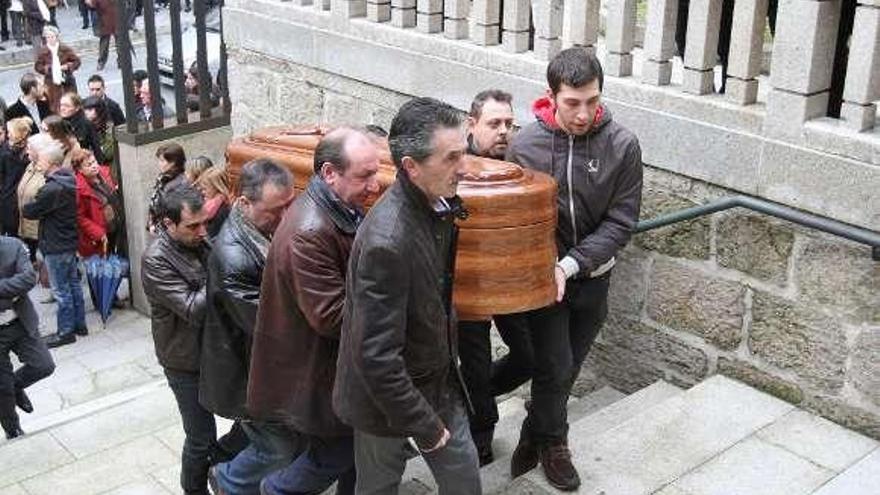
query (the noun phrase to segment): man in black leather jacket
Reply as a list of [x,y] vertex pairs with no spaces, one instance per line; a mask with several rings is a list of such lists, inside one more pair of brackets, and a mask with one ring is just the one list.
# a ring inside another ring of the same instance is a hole
[[238,421],[250,440],[250,445],[232,460],[215,466],[213,483],[217,483],[227,493],[248,493],[256,491],[263,476],[289,462],[293,451],[277,460],[264,447],[267,443],[256,424],[251,422],[246,407],[248,376],[253,331],[256,324],[262,276],[271,239],[283,215],[293,198],[293,177],[287,169],[267,159],[258,159],[243,165],[239,179],[240,193],[214,243],[214,248],[208,258],[207,307],[201,350],[199,398],[203,406],[215,414]]
[[396,493],[411,448],[410,439],[417,445],[435,477],[440,494],[468,495],[481,493],[477,453],[472,442],[463,405],[463,388],[457,368],[455,320],[451,303],[456,229],[453,222],[459,207],[456,191],[467,148],[459,112],[447,104],[429,98],[416,98],[403,105],[392,123],[389,140],[392,157],[398,170],[397,180],[367,215],[356,235],[350,258],[333,405],[340,419],[355,428],[356,493]]

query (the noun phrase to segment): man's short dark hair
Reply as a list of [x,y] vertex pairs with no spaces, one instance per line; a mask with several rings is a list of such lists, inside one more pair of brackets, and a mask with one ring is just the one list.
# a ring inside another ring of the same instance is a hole
[[433,152],[433,140],[435,131],[441,128],[459,128],[462,124],[462,112],[448,104],[432,98],[420,97],[411,100],[402,105],[392,122],[389,135],[389,144],[393,160],[397,169],[402,169],[403,165],[402,161],[405,156],[409,156],[417,162],[424,162]]
[[293,176],[289,170],[269,159],[252,159],[242,167],[239,182],[240,194],[252,202],[259,201],[262,197],[263,189],[266,184],[272,184],[277,187],[282,188],[286,188],[291,186],[293,182]]
[[176,171],[183,172],[185,167],[186,159],[184,148],[175,142],[171,142],[160,145],[157,149],[155,156],[163,158],[168,162],[174,165]]
[[381,126],[374,124],[369,124],[364,127],[365,131],[368,135],[373,136],[380,138],[388,138],[388,132]]
[[191,212],[196,212],[201,210],[204,205],[204,199],[202,193],[194,187],[190,185],[183,185],[170,190],[162,196],[159,203],[158,214],[160,219],[168,218],[175,224],[179,224],[181,220],[184,206]]
[[512,107],[512,95],[502,90],[496,89],[483,90],[475,96],[472,102],[470,109],[469,116],[475,120],[479,120],[484,104],[489,100],[493,100],[502,103],[506,103]]
[[320,176],[322,167],[324,163],[331,163],[339,173],[345,173],[350,164],[349,158],[345,152],[345,146],[351,136],[363,132],[353,128],[343,127],[335,129],[324,136],[315,149],[313,161],[313,169],[315,174]]
[[94,75],[90,76],[87,82],[89,83],[98,82],[103,86],[105,85],[105,82],[101,75],[97,74],[92,74]]
[[22,94],[25,95],[29,94],[32,89],[38,87],[38,81],[35,75],[31,72],[27,72],[21,77],[20,82],[20,89]]
[[563,83],[573,88],[579,88],[598,79],[600,92],[604,84],[604,76],[601,64],[596,56],[581,48],[573,47],[560,52],[549,62],[546,73],[547,81],[553,94],[557,93]]
[[140,84],[145,80],[148,78],[148,74],[146,70],[140,69],[136,70],[132,73],[132,75],[133,81],[139,84]]

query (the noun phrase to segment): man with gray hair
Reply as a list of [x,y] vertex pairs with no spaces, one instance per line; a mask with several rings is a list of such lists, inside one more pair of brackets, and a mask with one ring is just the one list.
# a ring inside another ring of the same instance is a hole
[[88,334],[85,318],[84,302],[78,267],[77,252],[78,240],[76,190],[75,176],[71,169],[62,167],[64,153],[59,144],[45,132],[29,138],[29,148],[37,155],[30,157],[46,178],[46,182],[31,203],[25,204],[22,209],[22,217],[40,221],[39,238],[39,250],[43,254],[48,271],[53,294],[58,304],[57,317],[57,333],[46,340],[47,347],[53,348],[75,342],[77,335],[84,336]]
[[256,159],[244,165],[239,180],[240,191],[226,221],[214,241],[214,247],[207,261],[208,278],[206,319],[201,342],[199,400],[205,408],[217,415],[238,421],[250,441],[250,445],[229,462],[218,464],[213,468],[211,482],[214,493],[255,493],[262,477],[290,461],[294,453],[291,448],[279,461],[267,445],[265,429],[257,422],[252,422],[246,408],[248,376],[252,335],[256,324],[261,282],[271,239],[284,213],[294,197],[292,174],[286,168],[267,159]]

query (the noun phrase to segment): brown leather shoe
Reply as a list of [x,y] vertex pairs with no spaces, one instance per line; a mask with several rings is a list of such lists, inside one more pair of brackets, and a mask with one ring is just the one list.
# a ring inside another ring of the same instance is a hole
[[511,457],[511,477],[515,478],[524,474],[536,467],[539,459],[536,445],[530,439],[527,431],[525,429],[521,431],[519,441]]
[[563,440],[546,444],[539,449],[539,458],[548,482],[555,488],[562,491],[574,491],[578,489],[581,483],[578,473],[571,461],[571,453],[567,445]]

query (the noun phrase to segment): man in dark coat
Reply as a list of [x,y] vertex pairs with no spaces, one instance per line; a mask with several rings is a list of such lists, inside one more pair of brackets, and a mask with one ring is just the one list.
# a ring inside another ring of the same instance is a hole
[[95,33],[99,38],[99,53],[96,70],[99,72],[103,70],[108,58],[109,53],[110,37],[115,36],[117,21],[116,0],[82,0],[97,13],[97,21],[98,25],[95,29]]
[[85,318],[84,301],[77,259],[78,235],[75,175],[71,169],[62,167],[64,154],[59,144],[45,132],[29,138],[29,147],[38,154],[34,159],[38,169],[43,171],[46,181],[32,202],[22,206],[22,216],[27,219],[40,221],[39,236],[39,248],[44,257],[53,293],[58,305],[57,316],[57,333],[46,340],[46,344],[51,348],[74,343],[77,335],[84,336],[88,334]]
[[269,160],[259,159],[242,166],[239,179],[240,195],[235,202],[228,217],[214,242],[214,247],[208,260],[207,311],[201,346],[200,401],[210,412],[239,422],[251,444],[233,459],[214,468],[214,478],[221,490],[230,493],[256,493],[261,479],[270,472],[287,464],[295,453],[292,447],[276,462],[267,462],[269,457],[257,425],[251,421],[246,409],[247,388],[252,336],[256,322],[262,276],[271,239],[294,194],[292,176],[287,169]]
[[82,148],[92,152],[98,163],[106,163],[107,159],[104,155],[101,147],[101,143],[94,125],[86,118],[82,104],[82,101],[78,94],[71,92],[63,95],[60,100],[59,113],[62,118],[70,123],[76,137],[79,143]]
[[342,320],[347,265],[352,242],[367,199],[378,192],[377,174],[379,162],[376,145],[362,131],[342,128],[329,133],[317,146],[314,156],[314,175],[305,191],[292,206],[275,236],[264,278],[259,320],[255,337],[248,402],[254,414],[289,425],[301,435],[308,448],[290,466],[267,477],[263,484],[263,494],[320,493],[338,479],[338,493],[354,493],[354,460],[352,430],[335,416],[332,407],[332,394]]
[[20,84],[21,95],[17,101],[8,107],[5,113],[5,119],[7,122],[15,118],[23,117],[27,117],[32,120],[31,129],[31,136],[40,132],[39,124],[52,113],[47,102],[39,98],[39,83],[36,77],[33,73],[27,72],[21,77]]
[[[104,79],[98,74],[93,74],[88,80],[88,87],[90,96],[96,97],[105,103],[113,126],[117,126],[125,123],[125,115],[119,104],[107,95]],[[104,157],[109,159],[111,157]]]
[[[52,374],[55,366],[49,351],[39,336],[39,319],[28,294],[35,285],[37,278],[26,247],[20,240],[12,237],[0,236],[0,422],[8,440],[20,436],[24,433],[21,429],[18,416],[15,410],[16,405],[27,413],[33,412],[33,407],[24,390],[34,383]],[[13,366],[8,356],[13,351],[23,365],[13,373]]]
[[526,313],[534,351],[534,365],[531,389],[531,402],[511,464],[512,475],[516,477],[532,469],[540,461],[545,475],[552,486],[565,491],[575,491],[581,483],[568,448],[566,402],[582,364],[606,317],[610,273],[618,253],[628,242],[639,217],[642,185],[642,167],[640,145],[634,134],[612,119],[610,112],[601,103],[603,73],[598,58],[578,48],[561,51],[549,64],[547,74],[549,88],[547,95],[533,104],[536,121],[523,128],[513,140],[507,154],[508,160],[553,176],[558,184],[558,222],[556,230],[558,260],[555,270],[557,301],[549,306]]
[[477,452],[472,442],[463,403],[466,396],[457,367],[456,323],[452,303],[452,282],[457,231],[453,217],[463,214],[456,192],[467,148],[459,111],[444,103],[428,98],[413,99],[402,106],[392,123],[389,135],[390,152],[398,170],[397,179],[367,215],[354,240],[346,283],[346,294],[333,405],[340,418],[354,428],[358,493],[396,493],[414,441],[433,473],[441,494],[469,495],[481,493]]

